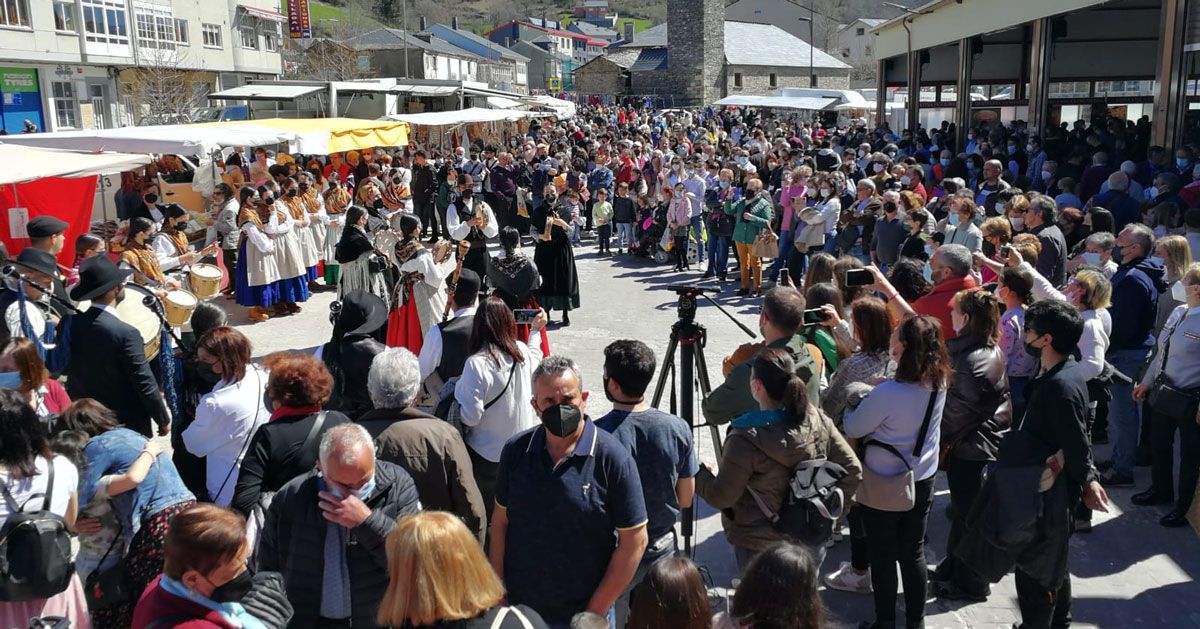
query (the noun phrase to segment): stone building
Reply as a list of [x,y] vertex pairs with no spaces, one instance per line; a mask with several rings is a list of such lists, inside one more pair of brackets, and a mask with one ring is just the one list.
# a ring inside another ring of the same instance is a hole
[[677,106],[708,104],[728,95],[775,95],[782,87],[817,87],[829,89],[845,89],[849,87],[851,67],[776,26],[722,19],[725,9],[725,0],[670,0],[668,22],[637,33],[633,39],[615,45],[604,55],[575,70],[576,91],[585,96],[618,97],[631,95],[669,98]]

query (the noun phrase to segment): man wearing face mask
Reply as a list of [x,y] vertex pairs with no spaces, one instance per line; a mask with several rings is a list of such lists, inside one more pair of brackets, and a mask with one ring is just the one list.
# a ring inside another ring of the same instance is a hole
[[[137,604],[130,626],[135,629],[162,626],[263,627],[270,629],[284,629],[292,617],[292,607],[285,594],[279,573],[260,571],[256,574],[247,569],[246,562],[253,550],[245,534],[245,521],[238,513],[212,504],[195,504],[172,518],[165,540],[163,574],[153,581]],[[172,619],[164,625],[163,619]]]
[[[1071,589],[1069,570],[1069,545],[1073,508],[1081,500],[1092,510],[1107,511],[1108,497],[1096,478],[1086,426],[1088,389],[1071,356],[1085,327],[1076,308],[1062,301],[1044,300],[1031,305],[1025,317],[1024,350],[1040,359],[1040,373],[1026,385],[1027,410],[1001,443],[994,469],[976,502],[986,506],[972,511],[965,536],[955,551],[961,564],[994,584],[1015,566],[1017,595],[1023,627],[1064,627],[1070,625]],[[1027,523],[1009,534],[1020,533],[1024,542],[1011,543],[997,535],[996,522],[1005,522],[1007,516],[998,512],[998,494],[1002,489],[1010,507],[1033,514]]]
[[633,577],[648,543],[646,507],[637,467],[625,446],[586,417],[587,392],[583,391],[578,368],[569,358],[554,356],[545,359],[533,374],[534,399],[530,400],[541,420],[541,426],[509,440],[502,452],[496,486],[489,555],[493,569],[505,582],[509,603],[529,605],[553,627],[566,627],[574,615],[584,610],[612,618],[612,608]]
[[875,220],[870,242],[870,251],[872,263],[887,275],[889,268],[898,260],[901,246],[908,234],[908,230],[905,226],[905,218],[900,211],[898,194],[893,191],[885,191],[881,197],[882,205],[879,217]]
[[1041,251],[1035,263],[1036,269],[1055,286],[1060,286],[1064,283],[1067,248],[1065,238],[1057,223],[1057,210],[1055,202],[1050,197],[1042,195],[1034,198],[1029,204],[1028,210],[1025,214],[1025,225],[1029,233],[1036,235],[1041,245]]
[[903,315],[929,315],[938,319],[942,324],[941,331],[944,338],[948,341],[957,337],[952,318],[954,296],[961,291],[977,288],[978,284],[972,272],[972,254],[965,246],[954,244],[945,244],[936,249],[929,260],[929,265],[933,287],[930,292],[916,300],[910,305],[899,294],[889,281],[879,273],[876,274],[876,285],[887,299],[890,305],[894,305]]
[[281,571],[295,614],[291,627],[377,627],[376,612],[389,582],[385,541],[400,516],[415,513],[421,509],[414,480],[401,466],[376,459],[376,447],[368,431],[358,424],[343,424],[326,431],[320,441],[317,469],[290,481],[275,496],[265,518],[258,549],[259,570]]
[[[1115,241],[1114,256],[1121,258],[1118,270],[1112,278],[1112,303],[1109,309],[1112,321],[1112,331],[1107,359],[1115,369],[1131,379],[1137,378],[1154,343],[1154,325],[1157,313],[1159,295],[1168,289],[1163,278],[1165,273],[1161,264],[1148,258],[1154,250],[1153,232],[1143,224],[1135,223],[1122,230]],[[1107,486],[1132,486],[1135,454],[1140,431],[1140,406],[1133,398],[1133,384],[1114,379],[1111,389],[1110,418],[1110,434],[1113,438],[1112,468],[1101,480]]]
[[487,276],[487,240],[498,236],[500,227],[492,207],[476,194],[471,176],[464,174],[459,180],[459,197],[447,208],[445,224],[451,238],[456,241],[466,241],[470,247],[466,255],[464,266],[476,272],[480,278]]

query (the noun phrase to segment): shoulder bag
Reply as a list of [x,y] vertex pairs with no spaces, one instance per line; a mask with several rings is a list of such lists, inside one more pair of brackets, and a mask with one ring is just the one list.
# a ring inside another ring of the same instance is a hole
[[[911,510],[915,504],[915,478],[913,470],[907,459],[893,446],[876,440],[867,440],[863,445],[862,480],[856,491],[855,501],[865,506],[882,511],[903,512]],[[907,469],[898,476],[886,476],[874,472],[866,463],[865,457],[866,449],[872,445],[888,451],[901,460]],[[912,455],[914,460],[918,460],[928,432],[930,421],[938,390],[936,387],[931,393]]]
[[533,625],[523,613],[515,606],[503,607],[499,613],[495,617],[489,629],[501,629],[506,619],[510,614],[516,617],[524,629],[534,629]]
[[1187,318],[1185,314],[1166,337],[1163,348],[1161,361],[1158,375],[1152,384],[1148,396],[1148,400],[1155,413],[1161,414],[1178,422],[1189,422],[1196,421],[1198,407],[1200,407],[1200,389],[1186,389],[1174,386],[1166,373],[1166,368],[1170,350],[1170,339]]

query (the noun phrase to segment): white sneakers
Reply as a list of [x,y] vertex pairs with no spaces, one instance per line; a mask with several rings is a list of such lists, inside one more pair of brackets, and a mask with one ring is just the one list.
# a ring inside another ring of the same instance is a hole
[[823,578],[825,585],[833,589],[854,593],[867,594],[872,593],[870,570],[860,573],[853,569],[850,562],[841,562],[839,569]]

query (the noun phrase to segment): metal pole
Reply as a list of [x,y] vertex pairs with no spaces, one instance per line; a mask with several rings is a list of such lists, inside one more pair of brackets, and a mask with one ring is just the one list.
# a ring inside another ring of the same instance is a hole
[[404,60],[405,58],[404,78],[409,78],[409,44],[408,39],[410,35],[407,22],[407,0],[402,0],[402,19],[404,34]]
[[815,21],[815,11],[812,3],[816,0],[810,0],[810,14],[809,18],[810,30],[810,48],[809,55],[810,87],[817,88],[817,84],[814,67],[815,45],[815,31],[814,27]]

